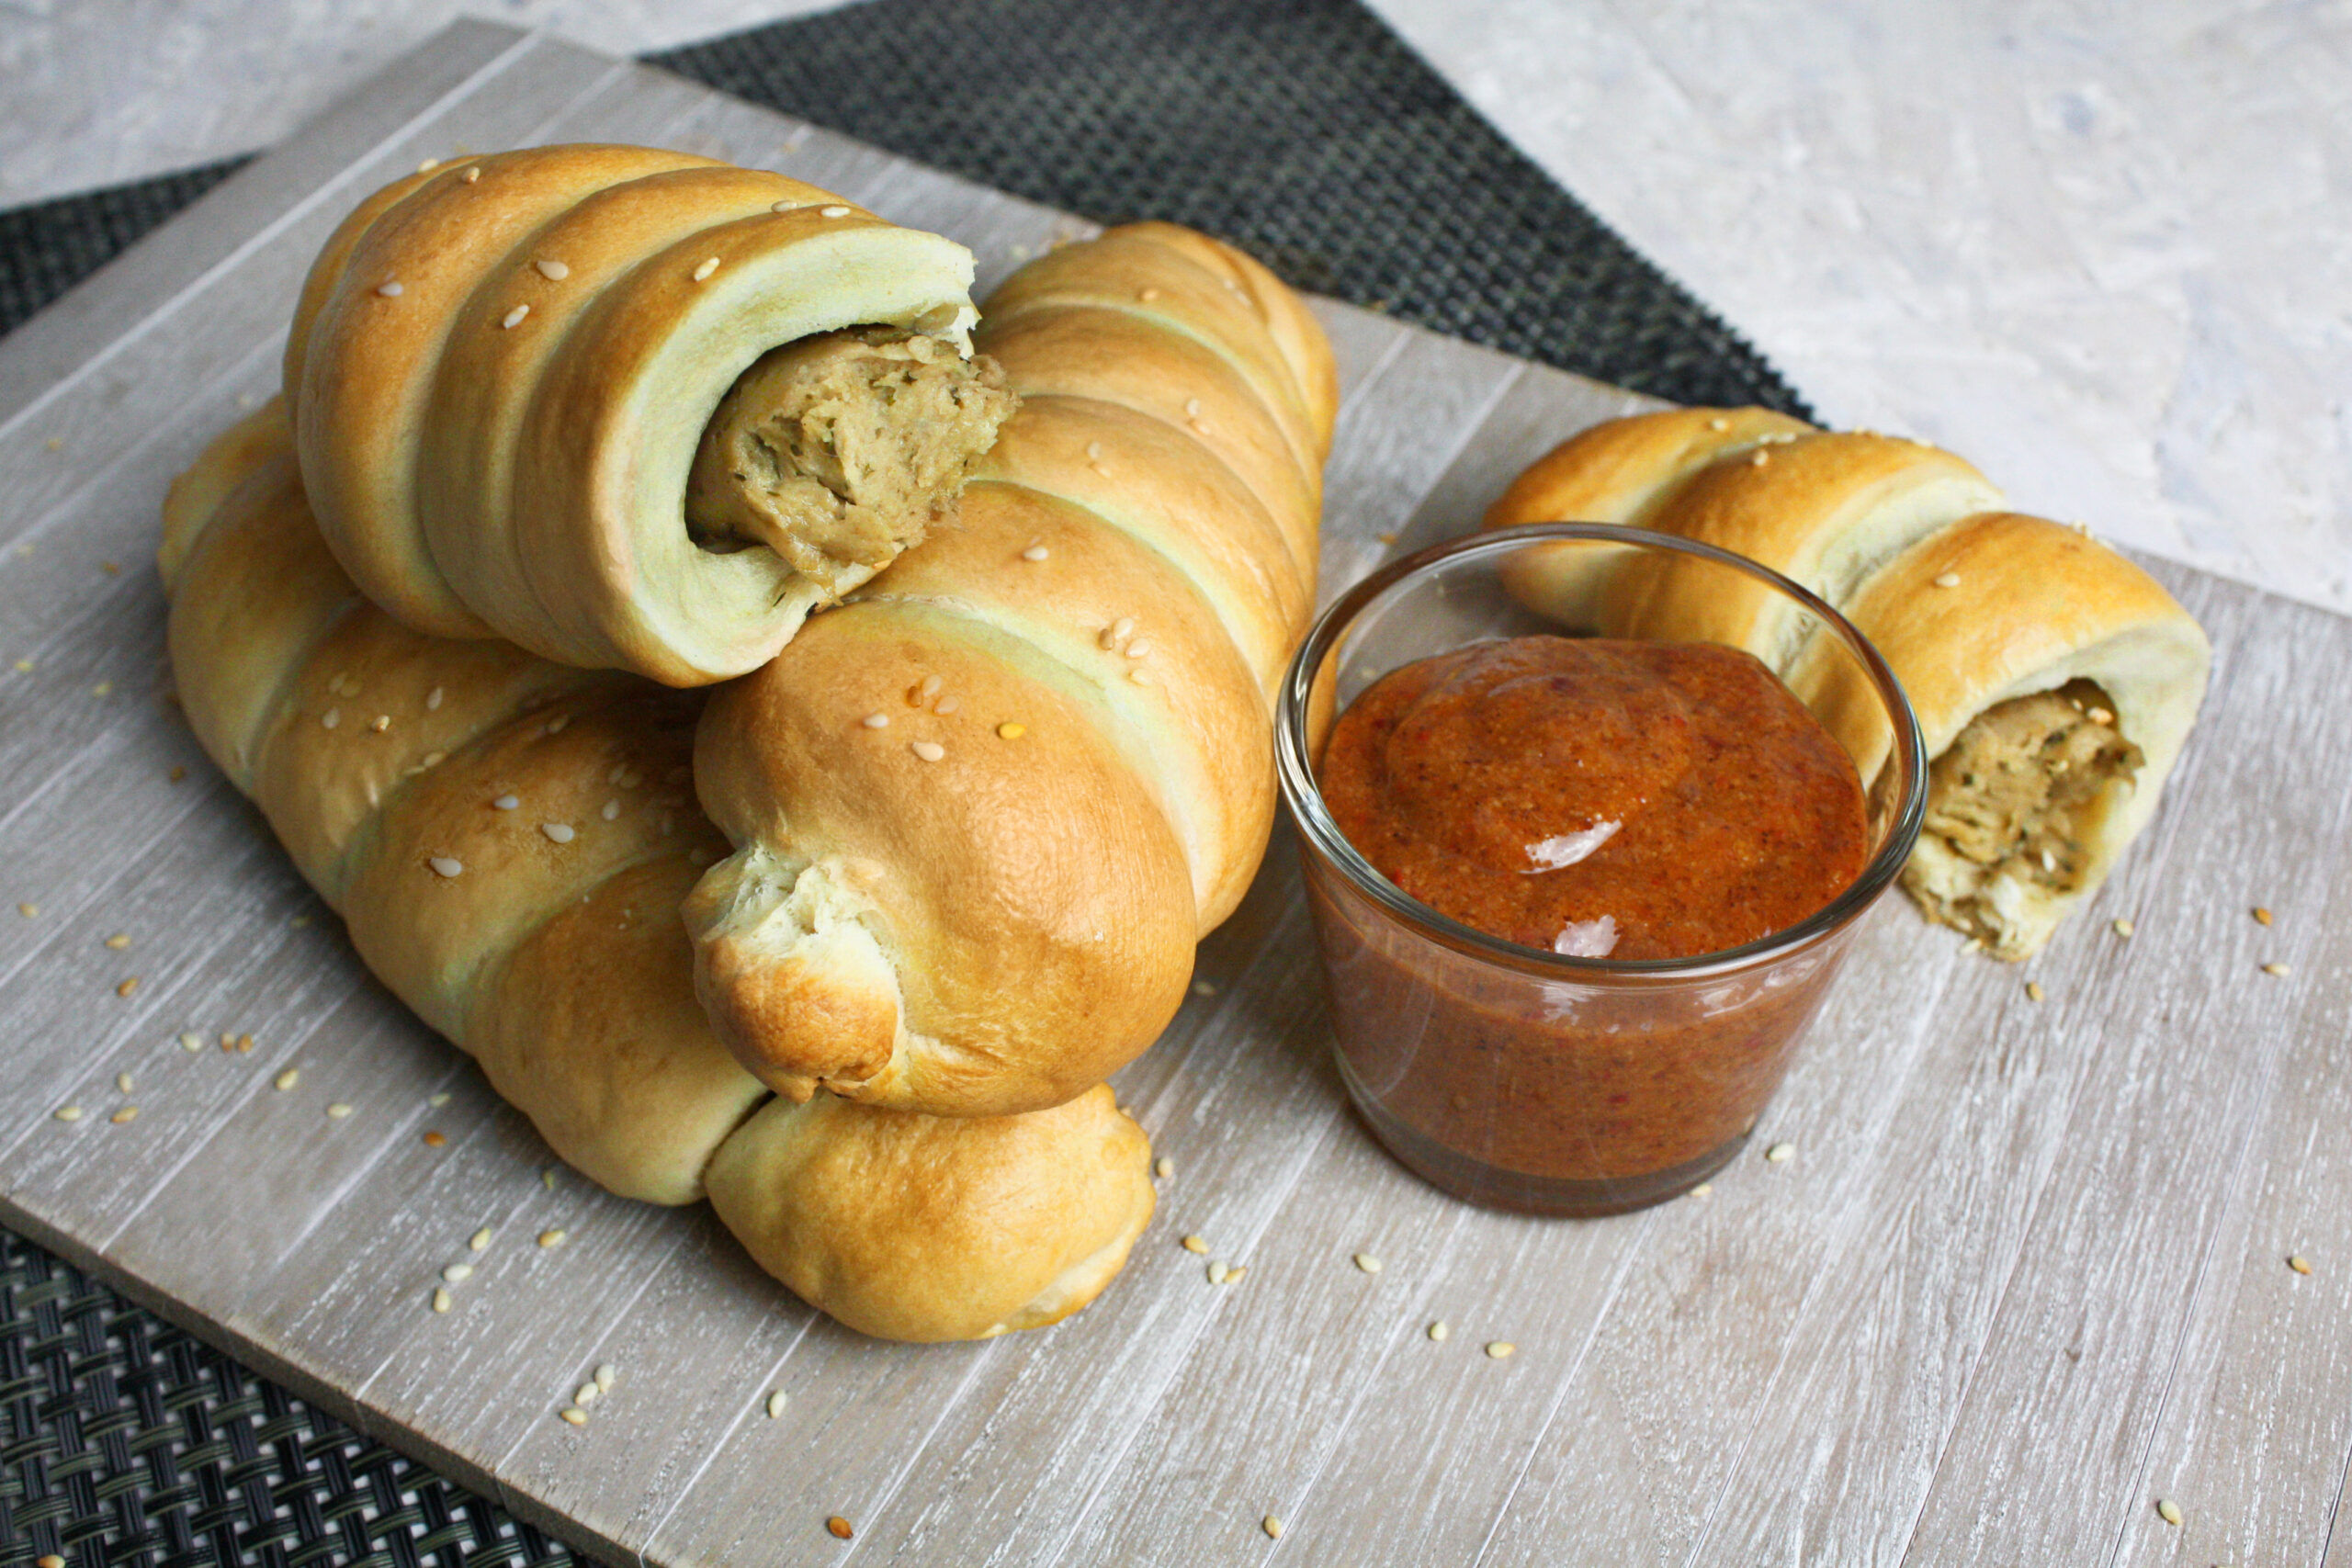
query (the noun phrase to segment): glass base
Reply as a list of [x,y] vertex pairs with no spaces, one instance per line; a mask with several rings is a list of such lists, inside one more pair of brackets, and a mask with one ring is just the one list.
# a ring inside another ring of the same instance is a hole
[[1461,1153],[1418,1132],[1360,1093],[1343,1056],[1339,1063],[1352,1107],[1379,1144],[1409,1170],[1443,1192],[1487,1208],[1550,1217],[1600,1217],[1639,1210],[1682,1195],[1728,1165],[1747,1143],[1751,1133],[1745,1132],[1699,1157],[1668,1168],[1623,1178],[1600,1179],[1572,1179],[1541,1176],[1495,1166]]

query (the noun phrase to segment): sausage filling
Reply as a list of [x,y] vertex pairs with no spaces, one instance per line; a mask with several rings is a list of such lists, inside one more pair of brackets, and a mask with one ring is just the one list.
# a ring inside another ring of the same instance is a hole
[[854,588],[914,544],[953,510],[968,472],[1018,404],[996,362],[984,356],[962,357],[952,342],[897,328],[862,327],[816,336],[773,350],[745,371],[721,401],[703,434],[688,481],[684,513],[695,542],[717,552],[764,545],[832,596]]
[[1951,854],[1938,875],[1916,857],[1904,874],[1906,886],[1942,921],[1996,942],[2006,927],[1989,896],[1993,885],[2006,878],[2047,897],[2077,892],[2091,866],[2086,840],[2121,784],[2128,787],[2143,760],[2140,750],[2117,730],[2112,701],[2092,682],[2078,679],[2057,690],[2012,699],[1980,713],[1931,765],[1923,837],[1938,840]]

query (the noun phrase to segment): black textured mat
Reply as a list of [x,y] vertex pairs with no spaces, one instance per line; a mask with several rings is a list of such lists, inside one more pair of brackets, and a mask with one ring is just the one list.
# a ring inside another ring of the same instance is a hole
[[[1684,402],[1760,403],[1803,414],[1804,404],[1758,355],[1515,150],[1355,0],[879,0],[669,52],[656,64],[1007,190],[1104,220],[1159,216],[1241,243],[1295,284],[1501,349]],[[568,1553],[491,1504],[348,1428],[15,1236],[0,1231],[0,1568],[56,1562],[138,1565],[345,1564],[481,1568],[568,1561]],[[236,159],[105,190],[0,211],[0,334],[11,329],[244,163]]]

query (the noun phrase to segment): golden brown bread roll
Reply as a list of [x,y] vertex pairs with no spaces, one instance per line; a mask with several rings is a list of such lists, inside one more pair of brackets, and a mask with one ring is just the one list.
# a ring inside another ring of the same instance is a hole
[[962,1116],[1030,1111],[1067,1101],[1148,1044],[1182,1000],[1195,942],[1237,904],[1263,852],[1273,805],[1270,695],[1311,605],[1320,475],[1337,401],[1329,349],[1297,298],[1239,253],[1178,228],[1146,223],[1060,249],[1015,274],[990,301],[976,343],[1002,366],[1023,404],[965,491],[958,518],[801,632],[769,665],[715,694],[701,726],[695,773],[705,807],[736,847],[686,901],[704,1001],[723,1040],[765,1083],[795,1100],[821,1088],[864,1102]]
[[699,695],[549,663],[501,641],[433,639],[406,629],[360,596],[327,551],[307,511],[279,409],[275,403],[220,438],[172,489],[161,556],[173,601],[169,640],[183,707],[207,749],[268,818],[307,877],[346,919],[354,944],[379,976],[440,1032],[474,1055],[495,1089],[531,1118],[560,1156],[615,1193],[674,1204],[711,1192],[763,1267],[852,1326],[899,1338],[966,1338],[1051,1321],[1085,1303],[1114,1275],[1152,1210],[1148,1141],[1102,1090],[1039,1119],[957,1122],[851,1107],[822,1094],[799,1106],[778,1103],[717,1043],[693,995],[693,956],[676,908],[703,865],[726,848],[693,804],[687,769]]
[[[2074,530],[2000,510],[1999,493],[1962,460],[1922,444],[1866,434],[1831,434],[1762,410],[1678,409],[1608,422],[1577,435],[1529,468],[1487,514],[1487,527],[1560,520],[1639,525],[1720,546],[1780,570],[1826,599],[1878,646],[1911,698],[1931,762],[1927,821],[1903,881],[1922,909],[2007,959],[2036,953],[2071,908],[2093,893],[2153,811],[2203,696],[2211,655],[2202,630],[2145,571]],[[1724,573],[1677,572],[1672,563],[1543,545],[1512,563],[1510,590],[1537,610],[1606,635],[1723,641],[1763,657],[1846,742],[1868,780],[1886,755],[1887,737],[1849,683],[1852,668],[1807,638],[1811,628],[1764,595],[1725,592]]]
[[[806,613],[866,580],[951,504],[955,489],[1012,406],[987,367],[968,363],[970,254],[945,238],[897,228],[829,193],[777,175],[652,149],[571,144],[463,159],[399,181],[367,199],[330,238],[306,280],[287,346],[285,378],[306,487],[332,549],[366,593],[410,627],[441,637],[500,636],[560,663],[628,669],[675,686],[705,683],[758,667],[787,640]],[[787,361],[752,377],[774,350]]]

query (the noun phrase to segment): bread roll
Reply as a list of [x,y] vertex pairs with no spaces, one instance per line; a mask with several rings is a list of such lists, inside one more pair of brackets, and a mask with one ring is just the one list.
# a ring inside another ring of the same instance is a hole
[[701,684],[757,668],[788,639],[803,616],[870,577],[952,506],[956,488],[1012,407],[991,367],[969,361],[971,256],[949,240],[893,226],[829,193],[780,175],[652,149],[571,144],[464,159],[400,181],[364,201],[328,241],[305,283],[286,350],[285,378],[306,488],[333,552],[367,594],[410,628],[447,637],[503,637],[560,663],[629,670],[674,686]]
[[[2094,892],[2154,810],[2201,700],[2211,659],[2202,630],[2146,572],[2071,528],[2001,511],[1999,493],[1962,461],[1926,445],[1866,434],[1830,434],[1761,410],[1679,409],[1609,422],[1572,438],[1525,472],[1487,514],[1487,527],[1560,520],[1637,525],[1714,544],[1783,572],[1826,599],[1879,648],[1911,698],[1931,761],[1927,820],[1903,883],[1923,909],[2006,959],[2037,953],[2069,909]],[[1849,746],[1867,781],[1886,758],[1889,739],[1847,663],[1810,638],[1806,621],[1764,591],[1659,559],[1554,545],[1532,547],[1511,563],[1511,592],[1538,611],[1605,635],[1716,641],[1747,649],[1771,665]]]
[[1014,275],[989,302],[977,344],[1002,365],[1023,404],[965,491],[957,525],[936,533],[837,609],[812,619],[771,664],[716,694],[700,727],[695,774],[706,807],[736,848],[686,900],[703,999],[723,1040],[762,1080],[792,1100],[823,1089],[872,1104],[962,1116],[1035,1111],[1077,1096],[1155,1039],[1182,998],[1195,942],[1236,905],[1261,858],[1273,807],[1270,694],[1310,610],[1320,479],[1337,400],[1329,346],[1295,297],[1239,253],[1184,231],[1150,223],[1065,247]]
[[430,639],[404,627],[365,600],[337,567],[311,520],[275,402],[218,441],[172,490],[161,557],[173,601],[169,640],[183,707],[209,751],[270,820],[305,875],[345,918],[354,944],[378,976],[437,1030],[475,1055],[494,1088],[531,1119],[560,1156],[616,1193],[669,1204],[695,1201],[709,1182],[754,1258],[817,1306],[863,1330],[899,1338],[967,1338],[1050,1321],[1085,1303],[1114,1275],[1153,1206],[1147,1140],[1102,1091],[1037,1120],[956,1122],[849,1107],[827,1096],[782,1106],[715,1041],[693,994],[693,954],[676,908],[704,866],[726,847],[694,806],[687,769],[700,695],[554,664],[500,641]]

